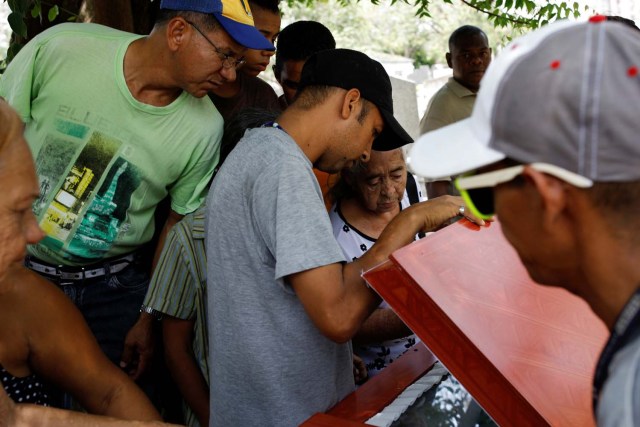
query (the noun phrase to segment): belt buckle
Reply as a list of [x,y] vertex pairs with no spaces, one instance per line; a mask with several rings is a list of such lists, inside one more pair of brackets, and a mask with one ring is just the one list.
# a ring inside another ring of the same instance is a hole
[[59,286],[64,286],[71,285],[74,283],[72,282],[63,282],[64,279],[62,277],[63,273],[62,271],[63,265],[58,264],[55,268],[55,274],[57,278],[57,282]]
[[[64,267],[65,266],[59,265],[56,268],[56,274],[58,278],[58,283],[60,286],[75,285],[84,285],[85,278],[86,276],[85,271],[85,267],[81,267],[81,271],[74,273],[67,272],[63,271]],[[80,275],[80,277],[76,278],[77,275]]]

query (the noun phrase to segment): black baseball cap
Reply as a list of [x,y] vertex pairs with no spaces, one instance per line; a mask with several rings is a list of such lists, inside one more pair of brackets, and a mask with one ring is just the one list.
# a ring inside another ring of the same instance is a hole
[[333,49],[318,52],[308,58],[303,68],[298,91],[301,92],[305,87],[317,85],[338,87],[348,90],[355,88],[359,90],[362,97],[372,103],[378,108],[385,124],[383,131],[373,142],[373,149],[379,151],[389,151],[413,142],[412,139],[393,116],[393,106],[391,82],[387,73],[381,64],[361,52],[348,49]]

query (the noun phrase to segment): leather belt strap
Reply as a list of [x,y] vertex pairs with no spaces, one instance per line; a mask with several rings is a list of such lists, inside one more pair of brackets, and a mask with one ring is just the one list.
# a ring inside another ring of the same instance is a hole
[[25,261],[25,266],[36,272],[55,277],[61,280],[67,280],[78,281],[86,279],[90,279],[103,276],[108,273],[113,274],[121,271],[134,261],[135,257],[133,253],[129,255],[110,261],[104,263],[102,267],[94,268],[76,267],[56,266],[36,261],[31,257],[27,257]]

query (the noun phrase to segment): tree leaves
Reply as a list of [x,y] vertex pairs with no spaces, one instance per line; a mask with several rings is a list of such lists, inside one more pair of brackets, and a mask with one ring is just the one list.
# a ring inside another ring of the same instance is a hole
[[59,14],[59,9],[57,5],[54,5],[54,6],[50,8],[48,14],[48,18],[50,22],[54,21]]
[[[26,20],[28,14],[33,18],[39,17],[42,21],[42,4],[41,0],[8,0],[7,2],[12,12],[8,17],[8,22],[13,32],[24,39],[28,38]],[[54,5],[48,9],[47,18],[50,22],[54,21],[60,13],[59,5]]]
[[12,12],[8,17],[8,21],[12,31],[22,37],[27,37],[27,27],[24,20],[24,14],[17,12]]
[[[459,2],[485,15],[496,28],[512,28],[518,30],[534,29],[559,19],[576,18],[583,12],[578,1],[563,1],[559,4],[554,0],[459,0]],[[62,9],[63,2],[59,0],[6,0],[12,12],[8,18],[9,24],[13,32],[23,39],[15,42],[18,46],[28,39],[26,19],[46,19],[51,23],[64,13],[63,19],[67,21],[75,21],[78,13]],[[391,4],[399,6],[403,4],[412,5],[417,17],[432,17],[431,7],[435,0],[390,0]],[[316,5],[323,4],[328,0],[286,0],[287,5],[302,4],[312,7]],[[347,8],[351,5],[358,4],[361,0],[337,0],[342,7]],[[441,2],[450,6],[454,6],[453,0],[441,0]],[[368,2],[377,5],[383,0],[369,0]],[[584,12],[589,10],[588,6],[584,6]],[[157,0],[143,0],[147,1],[159,1]]]
[[40,16],[41,12],[41,7],[40,2],[36,2],[36,3],[31,10],[31,14],[32,18],[36,18],[36,17]]

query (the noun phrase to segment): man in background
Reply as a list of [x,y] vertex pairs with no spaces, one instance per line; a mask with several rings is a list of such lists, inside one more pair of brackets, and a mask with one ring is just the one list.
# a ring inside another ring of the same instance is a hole
[[[422,134],[456,122],[470,116],[473,108],[482,78],[491,61],[491,50],[486,34],[479,28],[468,24],[455,30],[451,35],[448,42],[449,50],[446,54],[447,65],[453,70],[453,75],[436,93],[431,99],[424,115],[420,123],[420,133]],[[446,194],[457,194],[450,178],[426,182],[427,196],[431,198]]]
[[335,39],[329,29],[319,22],[313,21],[296,21],[282,30],[277,42],[277,47],[273,69],[275,78],[282,87],[284,93],[279,99],[283,110],[292,103],[299,88],[300,78],[304,64],[309,57],[317,52],[328,49],[335,49],[336,45]]
[[[209,95],[226,123],[233,119],[235,115],[247,108],[259,108],[264,110],[277,112],[281,110],[277,95],[271,86],[257,76],[268,67],[271,58],[274,54],[274,49],[261,49],[263,50],[248,49],[244,56],[244,63],[239,69],[235,79],[225,81],[220,85],[213,88]],[[279,7],[279,0],[249,0],[254,23],[259,32],[273,45],[280,32],[281,17]]]
[[[330,49],[335,49],[336,45],[335,39],[329,29],[319,22],[313,21],[297,21],[283,29],[278,40],[273,71],[276,79],[283,89],[283,95],[278,99],[283,110],[293,102],[298,91],[303,67],[309,57],[319,51]],[[314,168],[314,173],[320,185],[326,208],[329,209],[332,203],[329,196],[330,188],[338,181],[339,175],[327,173]]]

